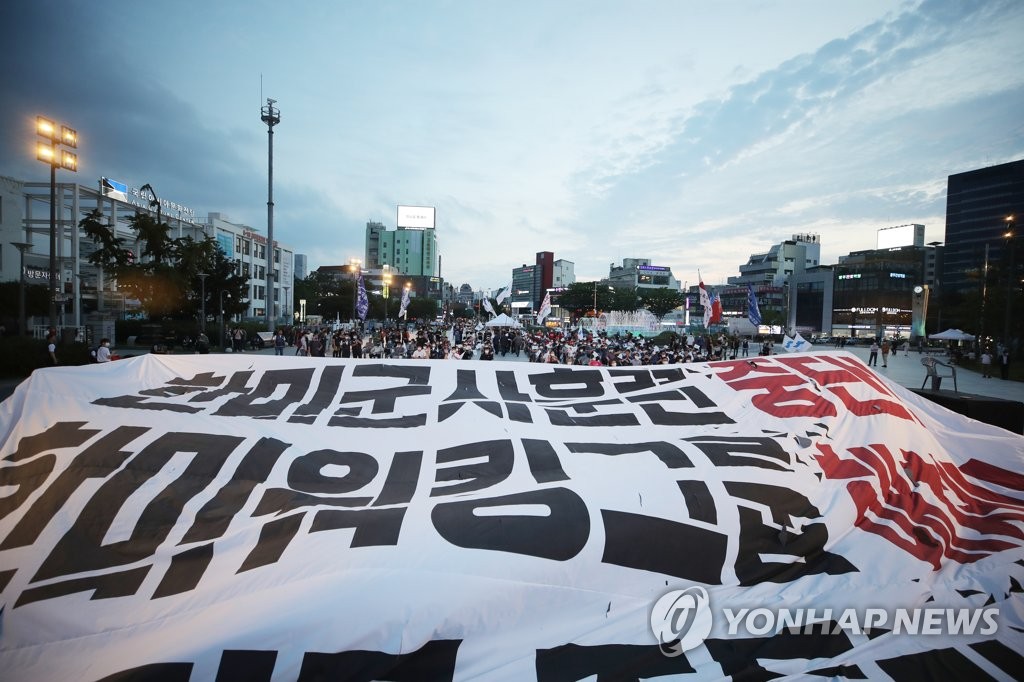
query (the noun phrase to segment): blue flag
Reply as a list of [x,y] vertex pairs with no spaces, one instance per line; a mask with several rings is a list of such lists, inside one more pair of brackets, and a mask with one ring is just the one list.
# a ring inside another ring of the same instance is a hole
[[748,318],[751,323],[756,326],[761,325],[761,315],[759,309],[757,300],[752,285],[748,284]]
[[365,321],[369,306],[368,299],[362,275],[360,275],[358,281],[358,289],[357,312],[360,319]]

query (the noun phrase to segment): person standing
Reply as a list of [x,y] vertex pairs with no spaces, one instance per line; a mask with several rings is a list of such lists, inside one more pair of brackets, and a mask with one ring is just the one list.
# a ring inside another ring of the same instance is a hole
[[275,335],[274,340],[274,345],[275,355],[279,356],[283,356],[284,349],[286,344],[286,340],[283,331],[280,329],[278,329]]
[[51,365],[55,366],[59,363],[56,354],[56,331],[52,328],[46,339],[48,357]]
[[99,363],[111,362],[110,342],[109,338],[102,338],[99,346],[96,351],[96,362]]
[[992,378],[991,369],[993,357],[992,354],[991,349],[985,348],[982,352],[980,359],[982,370],[982,374],[983,378]]
[[887,367],[887,363],[889,355],[891,350],[891,346],[889,341],[886,337],[882,342],[881,346],[881,350],[883,365],[883,367]]
[[1006,380],[1009,378],[1009,369],[1010,359],[1009,350],[1005,348],[999,357],[999,362],[1001,379]]
[[870,348],[868,362],[868,366],[877,366],[877,360],[878,356],[879,348],[877,341],[872,341]]

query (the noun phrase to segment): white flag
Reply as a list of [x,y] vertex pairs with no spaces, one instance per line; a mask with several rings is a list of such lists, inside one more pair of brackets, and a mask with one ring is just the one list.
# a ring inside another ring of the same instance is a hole
[[810,350],[812,348],[812,344],[804,339],[798,332],[793,337],[785,336],[783,346],[787,352],[801,352]]
[[486,311],[492,315],[496,315],[496,314],[489,298],[483,298],[483,306]]
[[706,288],[702,280],[699,281],[699,292],[700,304],[703,310],[703,327],[708,328],[712,313],[712,303]]
[[510,283],[505,287],[501,290],[495,298],[496,302],[500,305],[503,301],[511,293],[512,284]]
[[397,317],[405,318],[407,314],[407,308],[409,304],[410,300],[409,289],[404,287],[401,301],[400,310]]
[[542,324],[547,316],[550,316],[551,310],[550,291],[545,296],[541,305],[540,309],[537,314],[537,323]]

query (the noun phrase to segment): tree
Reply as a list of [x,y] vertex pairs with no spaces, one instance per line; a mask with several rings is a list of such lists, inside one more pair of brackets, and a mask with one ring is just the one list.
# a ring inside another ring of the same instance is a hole
[[[150,319],[173,318],[181,319],[196,318],[203,307],[209,312],[215,310],[214,303],[219,305],[220,291],[231,297],[225,304],[226,311],[231,314],[246,310],[248,297],[248,279],[236,272],[234,263],[226,258],[213,239],[195,240],[190,237],[171,239],[167,223],[158,223],[148,215],[138,214],[128,219],[139,245],[140,257],[135,258],[125,239],[117,236],[111,226],[102,221],[102,214],[95,209],[78,223],[97,248],[89,257],[89,261],[114,278],[120,287],[139,300]],[[207,274],[205,285],[201,282],[200,273]],[[205,303],[200,293],[205,289]]]
[[662,288],[644,289],[640,290],[641,304],[660,319],[670,312],[685,303],[685,295],[678,291],[672,289]]
[[637,288],[633,287],[620,287],[613,290],[612,295],[612,299],[607,309],[611,310],[628,312],[635,311],[640,307]]
[[[558,304],[563,310],[567,310],[576,318],[582,317],[588,314],[594,314],[598,311],[605,311],[615,309],[614,304],[616,297],[615,290],[609,291],[609,287],[598,282],[578,282],[570,285],[559,294]],[[635,299],[632,304],[634,310],[636,305]]]

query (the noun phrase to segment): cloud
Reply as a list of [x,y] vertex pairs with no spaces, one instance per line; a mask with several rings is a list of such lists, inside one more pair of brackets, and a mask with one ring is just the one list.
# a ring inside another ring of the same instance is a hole
[[0,39],[21,66],[1,72],[0,173],[34,181],[45,175],[29,151],[36,112],[76,125],[82,137],[80,183],[91,184],[104,174],[138,186],[149,181],[164,198],[263,230],[267,219],[267,134],[257,116],[262,97],[275,96],[283,118],[274,135],[275,238],[310,256],[310,266],[335,264],[362,253],[366,221],[379,220],[392,227],[397,203],[436,205],[444,276],[482,288],[504,285],[511,270],[544,250],[574,262],[580,279],[601,277],[623,256],[648,257],[689,281],[699,266],[707,282],[735,274],[748,255],[799,232],[821,232],[824,260],[873,245],[876,228],[927,220],[929,237],[941,239],[946,175],[1024,156],[1022,123],[1024,6],[1016,2],[966,2],[750,3],[711,6],[648,2],[637,8],[569,1],[552,5],[469,5],[438,2],[304,7],[186,2],[132,8],[41,0],[0,5]]

